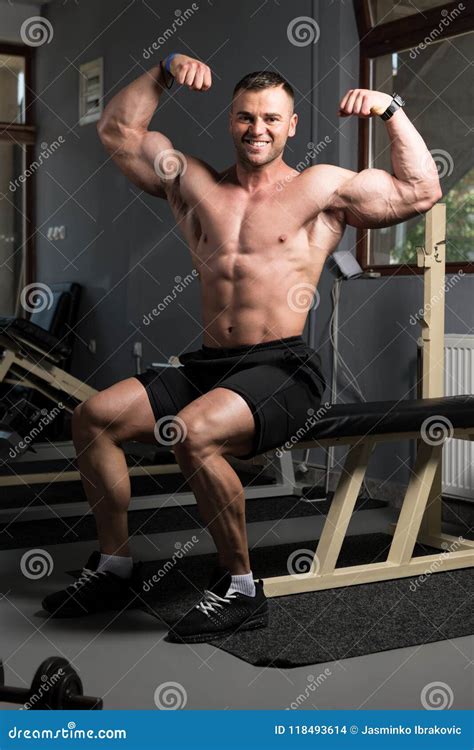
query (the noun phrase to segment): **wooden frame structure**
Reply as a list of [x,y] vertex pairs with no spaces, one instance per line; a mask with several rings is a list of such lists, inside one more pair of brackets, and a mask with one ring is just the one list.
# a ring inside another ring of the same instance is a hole
[[[431,444],[420,439],[420,431],[415,432],[366,435],[307,441],[296,444],[295,448],[328,447],[332,445],[349,445],[344,467],[320,537],[309,573],[285,575],[264,579],[264,589],[267,596],[280,596],[420,575],[474,566],[474,542],[442,533],[441,525],[441,476],[442,444]],[[376,444],[403,439],[418,440],[417,456],[397,523],[389,527],[393,537],[386,561],[336,568],[337,561],[366,471],[369,459]],[[438,203],[426,214],[425,247],[418,250],[418,263],[424,274],[424,317],[422,321],[423,359],[422,398],[442,397],[444,388],[444,300],[446,228],[446,206]],[[416,541],[443,551],[439,554],[412,556]],[[474,440],[474,418],[471,429],[454,429],[452,436],[458,439]]]

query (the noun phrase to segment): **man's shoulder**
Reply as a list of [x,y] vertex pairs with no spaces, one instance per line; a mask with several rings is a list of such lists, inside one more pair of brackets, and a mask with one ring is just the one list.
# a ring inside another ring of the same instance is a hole
[[354,177],[357,173],[347,169],[330,164],[318,164],[307,168],[301,174],[299,179],[301,179],[300,185],[302,189],[314,196],[319,206],[321,212],[330,213],[333,221],[344,222],[344,217],[343,213],[336,209],[338,203],[337,199],[337,192],[340,187]]
[[357,172],[344,168],[335,165],[322,163],[310,166],[301,172],[301,177],[305,177],[306,180],[311,181],[316,181],[320,182],[328,180],[330,185],[337,184],[353,177]]

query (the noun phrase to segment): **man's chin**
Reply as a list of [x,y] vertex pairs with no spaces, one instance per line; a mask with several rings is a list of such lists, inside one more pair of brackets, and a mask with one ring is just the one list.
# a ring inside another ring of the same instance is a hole
[[252,153],[246,150],[242,150],[238,149],[237,154],[238,159],[241,163],[257,167],[260,167],[273,161],[275,157],[275,154],[268,154]]

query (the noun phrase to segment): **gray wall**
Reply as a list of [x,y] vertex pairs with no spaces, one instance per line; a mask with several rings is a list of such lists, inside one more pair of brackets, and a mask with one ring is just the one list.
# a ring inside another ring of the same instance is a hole
[[31,17],[40,15],[41,11],[41,3],[25,3],[9,2],[9,0],[0,0],[0,40],[5,42],[16,43],[21,43],[20,31],[22,23]]
[[[213,89],[203,96],[174,87],[150,125],[172,137],[175,148],[201,157],[220,169],[234,161],[232,146],[227,130],[227,109],[232,86],[245,72],[270,66],[288,78],[296,90],[296,108],[300,117],[297,135],[289,144],[286,161],[294,167],[306,155],[308,142],[332,139],[317,160],[357,170],[357,119],[337,119],[337,106],[344,92],[358,85],[358,39],[352,4],[303,1],[288,3],[214,0],[200,3],[200,8],[151,60],[143,59],[142,52],[174,21],[175,6],[169,2],[130,3],[123,0],[109,2],[83,1],[78,5],[57,0],[44,10],[56,30],[52,43],[37,50],[37,72],[39,139],[48,143],[62,135],[67,141],[37,176],[37,218],[43,232],[38,241],[38,278],[46,282],[75,279],[84,287],[74,372],[100,389],[133,374],[132,341],[143,341],[145,362],[158,361],[201,343],[198,290],[194,282],[150,326],[143,325],[142,319],[172,290],[177,275],[183,277],[192,270],[188,252],[175,228],[167,203],[146,195],[126,181],[105,154],[93,125],[78,127],[78,64],[99,56],[104,56],[106,100],[172,50],[181,50],[209,62],[214,72]],[[410,315],[422,306],[422,283],[417,276],[343,282],[340,311],[341,351],[367,400],[400,398],[414,395],[417,333],[409,323]],[[320,282],[321,303],[314,315],[313,345],[321,350],[326,373],[331,374],[328,323],[331,312],[330,292],[336,275],[330,260]],[[464,278],[447,297],[447,333],[468,332],[473,326],[473,278]],[[397,444],[377,452],[368,473],[372,476],[406,481],[409,448]],[[310,15],[317,19],[321,32],[318,44],[299,47],[288,42],[287,26],[294,17]],[[66,224],[67,240],[52,244],[44,237],[49,224]],[[342,377],[338,399],[350,402],[358,398]],[[355,250],[355,230],[348,228],[340,247]],[[93,337],[97,340],[97,354],[92,356],[83,344]],[[313,451],[311,460],[323,463],[322,451]]]

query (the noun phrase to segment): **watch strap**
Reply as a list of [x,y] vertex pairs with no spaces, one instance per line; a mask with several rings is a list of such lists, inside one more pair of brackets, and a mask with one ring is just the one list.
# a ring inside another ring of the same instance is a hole
[[384,112],[380,115],[381,119],[385,121],[391,118],[396,111],[401,107],[405,106],[405,102],[399,95],[394,93],[393,95],[392,101]]

